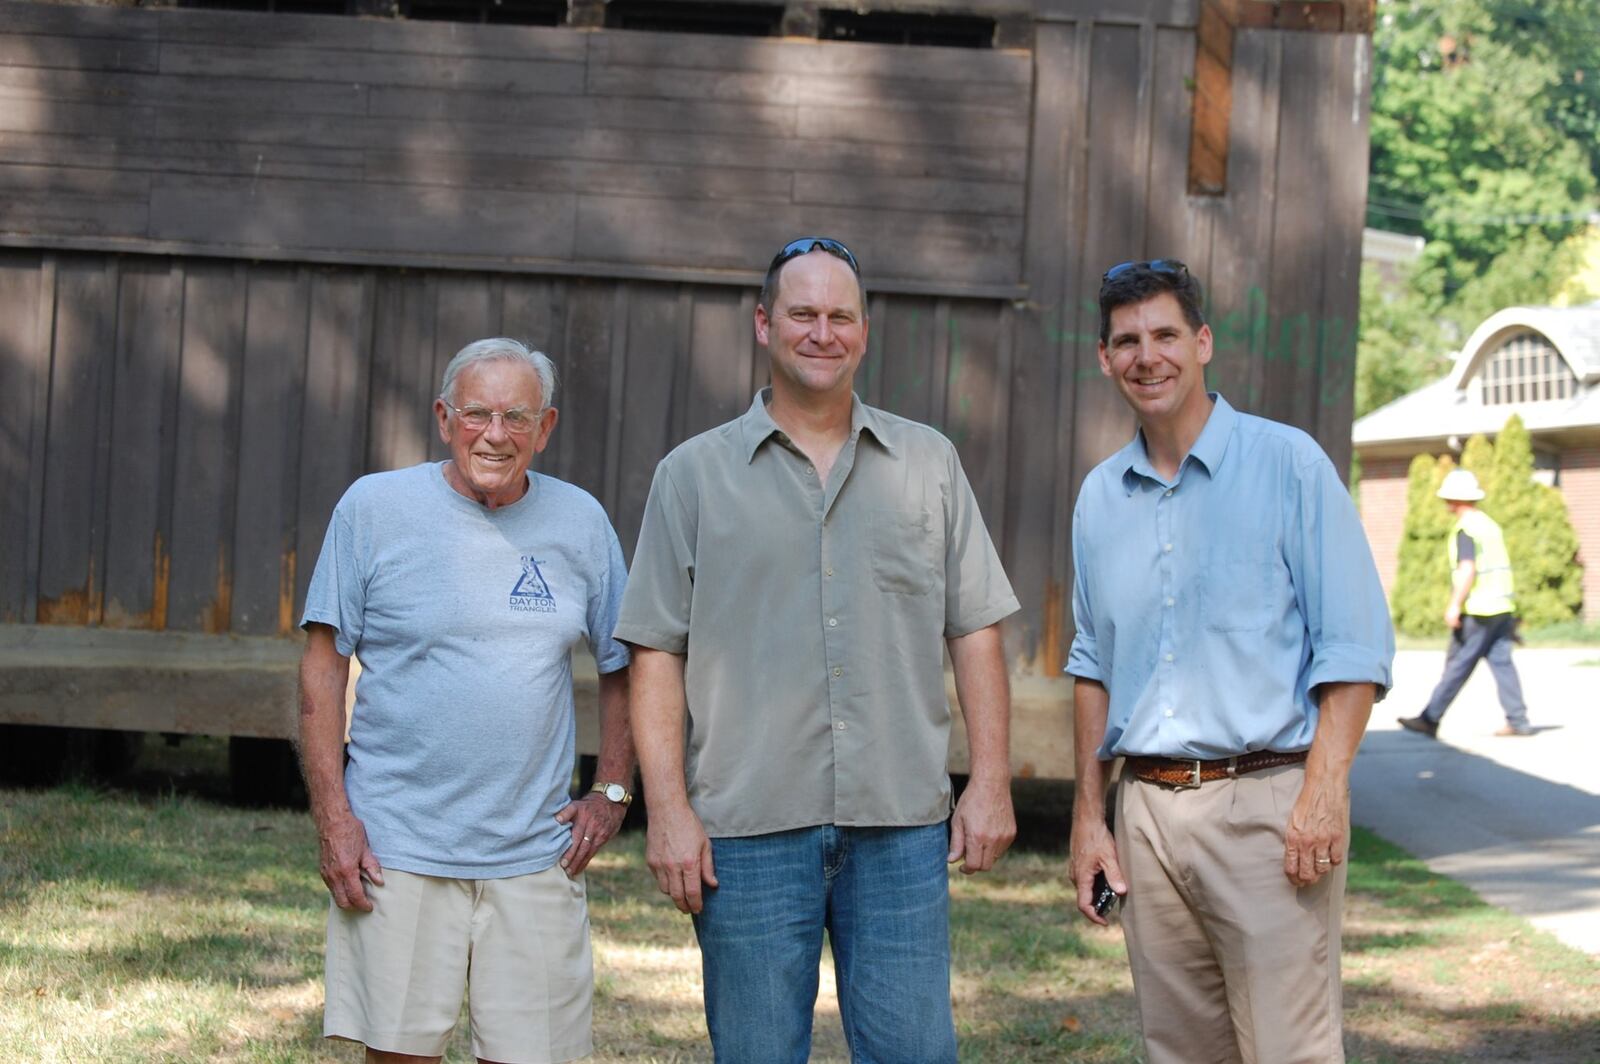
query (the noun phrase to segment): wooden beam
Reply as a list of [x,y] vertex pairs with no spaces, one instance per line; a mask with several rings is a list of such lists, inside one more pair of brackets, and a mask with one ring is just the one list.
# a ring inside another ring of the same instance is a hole
[[1196,31],[1196,53],[1189,163],[1188,191],[1191,195],[1222,196],[1226,190],[1228,144],[1232,101],[1232,70],[1234,33],[1239,29],[1370,34],[1375,16],[1375,0],[1301,0],[1287,3],[1276,0],[1200,0]]

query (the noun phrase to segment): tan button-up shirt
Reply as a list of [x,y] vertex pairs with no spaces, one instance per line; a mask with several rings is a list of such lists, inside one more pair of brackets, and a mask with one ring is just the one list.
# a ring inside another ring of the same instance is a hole
[[851,432],[824,487],[809,460],[772,421],[762,392],[744,416],[683,443],[657,467],[615,636],[624,641],[686,656],[687,722],[686,771],[690,801],[711,837],[749,836],[814,825],[907,826],[937,823],[949,814],[950,789],[945,767],[951,718],[943,675],[943,641],[991,625],[1019,609],[952,444],[936,430],[853,401]]

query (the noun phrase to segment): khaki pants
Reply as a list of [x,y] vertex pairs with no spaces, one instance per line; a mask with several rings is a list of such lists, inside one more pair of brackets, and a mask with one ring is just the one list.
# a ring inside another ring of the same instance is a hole
[[1284,874],[1284,844],[1289,815],[1304,780],[1304,765],[1290,765],[1206,783],[1195,789],[1178,789],[1125,777],[1119,789],[1116,837],[1118,854],[1130,888],[1121,912],[1149,1064],[1326,1064],[1343,1061],[1340,968],[1341,914],[1347,867],[1342,863],[1312,887],[1296,888]]

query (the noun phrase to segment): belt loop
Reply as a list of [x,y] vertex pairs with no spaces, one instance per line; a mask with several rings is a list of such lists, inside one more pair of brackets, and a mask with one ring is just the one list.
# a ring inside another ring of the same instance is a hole
[[1237,755],[1233,755],[1228,758],[1227,774],[1230,779],[1237,779],[1237,767],[1239,759]]

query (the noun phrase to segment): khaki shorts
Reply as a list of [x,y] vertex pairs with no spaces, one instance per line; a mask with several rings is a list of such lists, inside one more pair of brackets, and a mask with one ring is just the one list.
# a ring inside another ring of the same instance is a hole
[[366,885],[375,910],[367,913],[330,906],[327,934],[325,1036],[362,1042],[372,1049],[425,1056],[442,1056],[455,1025],[464,992],[468,991],[474,1054],[508,1064],[556,1064],[592,1052],[592,958],[584,881],[571,879],[558,867],[508,879],[460,880],[384,870],[384,886]]

